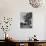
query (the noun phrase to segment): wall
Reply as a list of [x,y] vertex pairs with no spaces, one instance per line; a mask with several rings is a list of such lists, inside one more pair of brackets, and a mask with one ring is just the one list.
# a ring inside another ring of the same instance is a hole
[[[0,0],[0,17],[6,16],[7,17],[13,17],[13,20],[12,25],[10,31],[7,32],[11,34],[9,35],[11,35],[18,40],[26,40],[30,38],[28,37],[32,37],[35,33],[36,34],[38,39],[40,40],[44,40],[45,38],[45,23],[46,19],[45,21],[46,12],[45,14],[46,10],[45,5],[44,7],[36,8],[36,9],[30,6],[29,1],[27,0]],[[32,12],[33,14],[33,26],[32,24],[33,28],[29,29],[21,29],[20,26],[20,13],[23,12]],[[3,35],[1,33],[4,33],[2,31],[1,31],[0,36],[1,35]],[[1,40],[2,38],[2,36],[1,36],[0,37]]]

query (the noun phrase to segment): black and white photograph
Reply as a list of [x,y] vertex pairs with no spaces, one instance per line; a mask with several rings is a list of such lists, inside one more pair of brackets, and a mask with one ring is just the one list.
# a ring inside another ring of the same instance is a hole
[[32,12],[21,12],[20,17],[20,28],[32,28]]

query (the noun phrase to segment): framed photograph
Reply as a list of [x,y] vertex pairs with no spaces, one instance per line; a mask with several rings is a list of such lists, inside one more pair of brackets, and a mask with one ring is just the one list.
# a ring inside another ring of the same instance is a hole
[[20,28],[32,28],[32,12],[21,12],[20,17]]

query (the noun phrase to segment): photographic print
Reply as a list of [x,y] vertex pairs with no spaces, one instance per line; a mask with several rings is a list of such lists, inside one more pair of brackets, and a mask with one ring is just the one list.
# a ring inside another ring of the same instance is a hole
[[32,12],[21,12],[20,17],[20,28],[32,28]]

